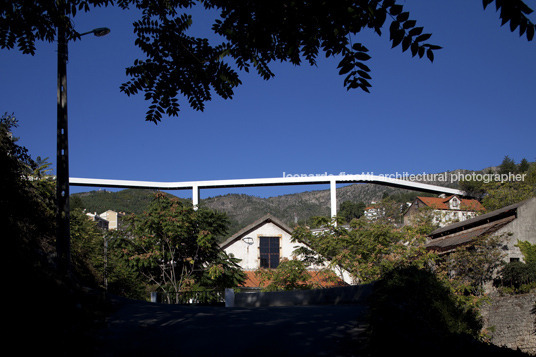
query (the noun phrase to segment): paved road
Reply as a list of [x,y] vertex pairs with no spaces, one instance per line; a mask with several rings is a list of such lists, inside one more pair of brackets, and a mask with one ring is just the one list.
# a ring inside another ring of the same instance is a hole
[[360,332],[366,327],[358,322],[364,319],[365,307],[357,305],[274,307],[250,308],[198,307],[144,303],[124,304],[109,318],[107,327],[100,332],[97,355],[102,356],[285,356],[358,356]]

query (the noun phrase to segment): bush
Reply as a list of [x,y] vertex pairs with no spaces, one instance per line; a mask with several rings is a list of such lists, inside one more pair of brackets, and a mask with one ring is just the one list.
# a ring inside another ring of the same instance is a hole
[[515,294],[526,293],[535,288],[536,288],[536,262],[527,263],[519,262],[510,262],[505,265],[501,271],[500,276],[495,281],[495,286],[498,287],[501,292]]
[[368,343],[363,355],[368,356],[408,355],[415,356],[451,356],[455,355],[492,356],[526,356],[522,352],[481,342],[479,338],[482,325],[477,310],[461,303],[449,287],[432,272],[412,266],[393,270],[387,274],[380,280],[374,283],[374,290],[369,299],[370,310],[369,315]]
[[302,290],[313,289],[316,285],[311,281],[311,277],[308,273],[305,265],[302,261],[294,259],[290,260],[283,258],[276,269],[259,269],[256,273],[257,277],[261,280],[261,285],[265,286],[262,291],[296,290]]
[[454,295],[447,286],[443,285],[431,272],[412,267],[390,271],[383,279],[375,283],[373,295],[371,297],[370,334],[370,346],[372,355],[383,355],[387,353],[394,353],[398,354],[404,351],[416,352],[416,348],[438,353],[454,347],[454,337],[461,337],[466,340],[471,340],[477,337],[482,326],[475,311],[466,309],[458,304]]

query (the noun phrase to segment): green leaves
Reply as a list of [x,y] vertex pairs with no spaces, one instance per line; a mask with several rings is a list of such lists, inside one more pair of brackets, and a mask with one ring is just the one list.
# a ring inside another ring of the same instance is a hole
[[341,268],[350,273],[357,282],[370,282],[376,280],[384,273],[397,267],[412,265],[422,266],[430,262],[433,256],[427,253],[423,247],[424,237],[415,227],[407,227],[399,229],[387,223],[372,222],[362,218],[353,220],[349,229],[338,226],[329,225],[324,226],[325,230],[313,233],[302,227],[298,227],[293,233],[293,240],[304,243],[308,248],[300,249],[295,252],[305,263],[322,263],[318,256],[327,260],[332,267]]
[[219,284],[227,284],[241,277],[237,264],[222,252],[218,245],[218,238],[226,233],[228,222],[226,215],[201,208],[195,211],[191,205],[182,203],[177,198],[170,198],[163,193],[158,192],[155,196],[154,200],[146,212],[139,216],[131,218],[128,234],[129,238],[129,244],[126,250],[130,260],[135,264],[138,270],[146,279],[147,283],[155,284],[163,290],[176,292],[190,287],[194,284],[209,287],[215,282]]

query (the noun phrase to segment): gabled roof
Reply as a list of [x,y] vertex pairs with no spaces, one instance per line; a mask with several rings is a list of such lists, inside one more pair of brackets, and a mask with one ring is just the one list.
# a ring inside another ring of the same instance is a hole
[[459,246],[471,243],[476,238],[495,233],[496,232],[517,218],[517,209],[529,200],[525,200],[479,216],[460,222],[455,223],[435,230],[427,236],[431,239],[425,246],[430,249],[440,252],[446,252],[454,249]]
[[486,236],[494,233],[515,219],[515,216],[511,216],[477,226],[432,240],[425,245],[426,248],[433,250],[439,253],[439,254],[450,251],[459,247],[470,243],[477,238]]
[[[446,210],[450,209],[448,203],[452,198],[457,196],[452,195],[445,198],[437,197],[422,197],[420,196],[416,198],[421,201],[425,205],[435,209]],[[460,201],[460,210],[479,211],[484,211],[485,209],[478,200],[470,199],[458,198]]]
[[267,223],[272,223],[276,225],[291,235],[293,230],[284,223],[275,217],[270,214],[267,214],[256,221],[247,226],[233,235],[222,243],[220,243],[220,247],[223,249],[227,248],[230,245],[235,241],[240,239],[251,232],[255,230],[261,226]]
[[517,208],[524,204],[529,200],[525,200],[520,202],[504,207],[500,209],[489,212],[467,220],[451,224],[441,228],[437,229],[430,233],[429,237],[436,238],[450,234],[460,231],[465,230],[481,225],[507,217],[512,216],[516,216],[517,212]]

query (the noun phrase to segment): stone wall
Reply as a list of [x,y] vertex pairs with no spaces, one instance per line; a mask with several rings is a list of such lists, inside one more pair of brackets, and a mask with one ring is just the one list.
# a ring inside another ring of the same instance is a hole
[[491,342],[498,346],[504,346],[515,350],[519,349],[524,352],[536,356],[536,315],[531,312],[534,307],[536,299],[536,293],[510,296],[493,296],[490,304],[486,304],[481,310],[484,322],[484,327],[488,332],[491,337]]

